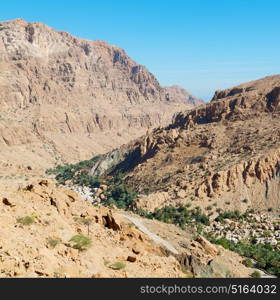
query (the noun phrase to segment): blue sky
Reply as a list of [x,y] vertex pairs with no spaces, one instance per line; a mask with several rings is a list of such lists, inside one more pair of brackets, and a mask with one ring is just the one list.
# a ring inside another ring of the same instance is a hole
[[135,1],[117,0],[82,0],[76,1],[68,0],[30,1],[10,0],[1,2],[0,15],[0,20],[7,20],[17,18],[23,18],[29,21],[38,21],[43,22],[56,29],[66,31],[83,38],[106,41],[125,49],[128,55],[154,73],[162,85],[179,84],[197,96],[209,100],[212,96],[215,90],[230,87],[240,83],[279,73],[280,67],[279,53],[280,49],[280,0],[147,0]]

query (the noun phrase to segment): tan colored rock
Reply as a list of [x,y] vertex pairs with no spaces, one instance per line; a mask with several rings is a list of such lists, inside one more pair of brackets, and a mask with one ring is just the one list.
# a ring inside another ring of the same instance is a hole
[[166,201],[169,197],[169,194],[166,192],[160,192],[158,193],[154,193],[147,195],[142,195],[136,200],[136,204],[135,204],[137,208],[141,208],[151,212],[155,210],[157,208],[162,206]]
[[111,211],[110,210],[107,214],[102,216],[104,224],[104,226],[110,229],[117,231],[121,230],[121,225],[118,217],[113,215]]
[[[58,160],[63,163],[77,161],[90,158],[96,154],[103,153],[145,133],[148,128],[167,124],[175,112],[192,107],[196,104],[196,99],[189,94],[184,100],[178,95],[169,96],[167,88],[161,87],[156,79],[145,67],[138,64],[128,57],[124,50],[101,41],[90,41],[75,37],[65,32],[57,31],[39,22],[34,23],[16,20],[0,22],[0,53],[1,57],[0,80],[1,87],[0,96],[0,110],[2,118],[0,124],[0,136],[1,156],[7,161],[11,160],[13,165],[22,165],[22,173],[30,166],[29,172],[40,170],[42,175],[45,169],[54,165]],[[181,88],[181,93],[187,93]],[[14,151],[18,153],[15,158]]]
[[203,237],[200,235],[199,235],[196,240],[197,242],[201,244],[201,245],[204,249],[206,253],[214,257],[215,256],[217,255],[218,251],[215,246],[208,241]]

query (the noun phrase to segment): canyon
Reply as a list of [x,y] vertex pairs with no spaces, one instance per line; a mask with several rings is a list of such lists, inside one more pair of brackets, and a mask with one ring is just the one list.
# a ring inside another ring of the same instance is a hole
[[[223,91],[217,91],[211,102],[185,112],[178,113],[171,124],[163,128],[154,129],[142,137],[121,148],[101,157],[91,169],[91,175],[113,174],[120,171],[124,172],[127,182],[133,185],[140,195],[135,206],[150,211],[168,205],[174,206],[190,203],[194,206],[199,206],[204,209],[214,204],[216,209],[231,210],[237,209],[244,211],[251,208],[263,211],[269,209],[273,210],[276,214],[280,212],[279,201],[279,153],[280,148],[279,139],[280,131],[278,119],[279,111],[280,75],[265,78]],[[213,216],[218,214],[213,210]]]
[[136,63],[122,49],[102,41],[92,41],[74,37],[68,33],[55,30],[42,23],[37,22],[33,23],[20,19],[0,23],[0,122],[1,168],[5,174],[14,172],[15,174],[21,169],[25,170],[29,166],[41,173],[47,168],[57,163],[67,163],[89,158],[95,154],[107,152],[145,133],[147,129],[164,125],[170,122],[174,113],[201,103],[201,101],[178,87],[162,87],[154,76],[143,66]]
[[60,278],[83,277],[95,278],[106,277],[185,277],[274,277],[279,275],[280,209],[279,195],[280,163],[280,75],[271,76],[216,92],[209,103],[205,103],[177,85],[163,87],[148,69],[132,60],[123,49],[101,41],[85,40],[51,28],[44,24],[17,19],[0,23],[0,222],[0,277],[53,277]]

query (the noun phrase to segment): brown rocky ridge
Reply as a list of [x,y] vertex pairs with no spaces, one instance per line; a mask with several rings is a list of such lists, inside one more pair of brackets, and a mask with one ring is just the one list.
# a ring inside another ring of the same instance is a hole
[[269,209],[276,214],[280,208],[279,196],[280,130],[279,122],[280,106],[280,76],[276,75],[251,82],[223,91],[216,92],[211,102],[188,111],[177,114],[172,123],[168,127],[155,129],[135,141],[100,158],[91,170],[91,174],[98,175],[109,173],[113,174],[120,170],[126,173],[126,181],[134,186],[140,195],[137,201],[137,207],[150,211],[168,205],[174,206],[190,203],[192,207],[199,206],[204,209],[212,210],[213,218],[216,214],[215,209],[244,211],[251,208],[263,211]]
[[18,168],[25,168],[30,165],[34,169],[42,170],[56,163],[66,163],[88,158],[95,154],[109,151],[144,133],[149,128],[167,124],[175,113],[183,109],[191,108],[196,104],[192,97],[176,99],[173,94],[169,96],[168,89],[161,87],[158,81],[145,67],[138,64],[128,57],[124,50],[101,41],[93,41],[77,38],[65,32],[57,31],[39,22],[31,23],[21,19],[0,23],[0,140],[2,161],[0,165],[6,174]]

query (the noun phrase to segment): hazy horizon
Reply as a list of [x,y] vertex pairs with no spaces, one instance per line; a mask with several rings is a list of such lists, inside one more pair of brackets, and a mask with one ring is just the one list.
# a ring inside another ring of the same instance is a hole
[[14,0],[1,4],[1,21],[19,18],[32,22],[42,22],[55,29],[68,32],[81,38],[96,40],[103,40],[124,49],[130,57],[139,63],[146,66],[157,78],[162,86],[179,85],[186,89],[194,95],[205,100],[210,100],[216,90],[230,87],[270,75],[279,74],[280,64],[278,60],[278,55],[280,43],[277,37],[280,27],[278,12],[280,8],[280,3],[275,0],[262,1],[258,0],[212,1],[205,0],[193,1],[156,1],[150,2],[146,0],[134,4],[128,1],[90,1],[82,0],[78,2],[64,1],[53,3],[39,3],[32,1],[23,1]]

